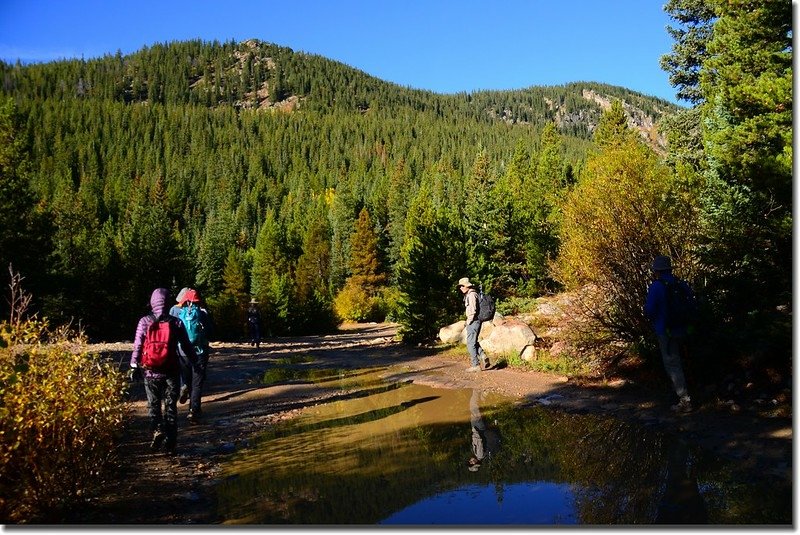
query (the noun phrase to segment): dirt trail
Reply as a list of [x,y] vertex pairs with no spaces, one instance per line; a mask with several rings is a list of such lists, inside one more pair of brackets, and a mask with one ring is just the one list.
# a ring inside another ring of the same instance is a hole
[[[293,417],[301,408],[341,396],[342,392],[308,384],[259,385],[256,380],[280,359],[313,356],[310,366],[349,368],[382,367],[388,380],[406,380],[446,388],[482,388],[509,396],[521,405],[541,403],[576,412],[603,412],[628,421],[640,421],[663,431],[680,433],[685,439],[758,470],[786,478],[792,478],[792,416],[768,418],[748,409],[732,415],[724,406],[702,406],[691,415],[670,414],[668,395],[622,382],[592,386],[578,386],[559,376],[505,368],[476,373],[466,373],[468,357],[450,357],[434,350],[404,346],[395,341],[396,326],[389,324],[351,326],[334,335],[270,339],[258,349],[245,344],[213,343],[206,390],[203,400],[204,421],[198,426],[186,423],[187,405],[179,405],[178,455],[150,454],[145,402],[141,383],[134,386],[130,403],[131,414],[119,451],[122,465],[115,475],[106,482],[100,492],[61,523],[124,525],[159,524],[210,524],[216,522],[213,486],[221,476],[221,463],[235,450],[247,447],[250,439],[280,420]],[[104,344],[91,348],[125,364],[132,344]]]

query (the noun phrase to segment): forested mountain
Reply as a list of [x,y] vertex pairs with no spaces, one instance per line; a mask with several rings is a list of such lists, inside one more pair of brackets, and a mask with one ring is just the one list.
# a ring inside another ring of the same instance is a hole
[[[144,312],[150,291],[158,285],[199,287],[215,313],[221,338],[238,335],[245,303],[254,295],[262,303],[272,333],[306,332],[326,329],[343,317],[358,319],[395,313],[409,283],[422,284],[417,291],[452,292],[453,281],[464,275],[476,277],[502,296],[533,295],[553,285],[545,266],[557,249],[558,200],[578,176],[603,111],[615,100],[622,102],[628,121],[656,151],[665,149],[655,124],[677,108],[665,101],[603,84],[579,82],[563,86],[442,95],[387,83],[341,63],[254,40],[238,43],[176,42],[145,48],[135,54],[30,65],[0,65],[9,141],[4,173],[14,176],[15,194],[2,201],[19,217],[4,237],[0,260],[23,274],[38,310],[57,321],[79,320],[91,336],[108,339],[132,334],[135,319]],[[459,301],[428,314],[439,323],[459,314]],[[445,244],[430,257],[417,258],[427,240]],[[468,252],[447,249],[458,243],[473,243]],[[365,217],[372,236],[355,231]]]

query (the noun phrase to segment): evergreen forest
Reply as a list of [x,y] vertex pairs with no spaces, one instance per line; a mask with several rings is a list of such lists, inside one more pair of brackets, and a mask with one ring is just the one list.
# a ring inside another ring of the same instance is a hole
[[269,336],[332,331],[342,321],[397,321],[405,342],[434,340],[439,328],[462,318],[463,304],[454,284],[462,276],[476,280],[512,313],[515,303],[563,290],[580,291],[597,339],[645,344],[650,331],[641,310],[653,255],[670,254],[677,273],[691,280],[702,299],[702,322],[720,370],[732,359],[756,358],[784,369],[791,366],[792,94],[791,4],[783,1],[669,0],[673,51],[660,59],[685,107],[622,88],[593,82],[445,95],[390,84],[343,64],[254,39],[242,42],[170,42],[147,47],[133,54],[25,65],[0,63],[0,263],[4,278],[18,272],[33,297],[31,310],[54,323],[79,325],[93,340],[129,340],[154,288],[197,287],[215,319],[217,340],[240,340],[249,301],[258,300]]

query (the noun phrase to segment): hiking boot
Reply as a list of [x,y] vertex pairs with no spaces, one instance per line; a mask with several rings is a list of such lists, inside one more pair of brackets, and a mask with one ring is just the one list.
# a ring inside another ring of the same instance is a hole
[[683,413],[688,413],[693,411],[693,407],[690,398],[687,396],[683,396],[680,400],[676,405],[671,406],[671,410],[674,412]]
[[190,424],[199,424],[200,422],[200,414],[190,410],[187,416],[187,419]]
[[180,404],[184,404],[188,401],[189,395],[189,389],[187,385],[181,386],[179,401]]
[[150,450],[155,453],[160,448],[166,437],[166,434],[161,431],[155,431],[150,446]]
[[468,368],[464,371],[471,372],[477,372],[481,370],[480,366],[476,365]]
[[174,456],[176,452],[176,442],[175,438],[170,440],[165,441],[165,450],[168,456]]
[[492,367],[488,358],[484,360],[484,370],[488,370]]

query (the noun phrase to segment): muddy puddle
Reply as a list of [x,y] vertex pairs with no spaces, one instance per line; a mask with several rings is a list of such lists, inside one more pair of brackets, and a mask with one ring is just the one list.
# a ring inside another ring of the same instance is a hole
[[790,482],[738,471],[735,463],[721,460],[711,452],[692,448],[678,438],[599,415],[569,414],[543,406],[513,407],[511,400],[480,390],[434,388],[417,384],[384,382],[381,369],[352,371],[318,370],[312,375],[291,375],[287,380],[310,381],[342,391],[335,400],[305,409],[298,418],[265,432],[253,445],[237,453],[224,468],[224,481],[216,487],[219,517],[227,524],[375,525],[438,526],[473,525],[477,526],[709,524],[724,525],[792,524],[792,491]]

